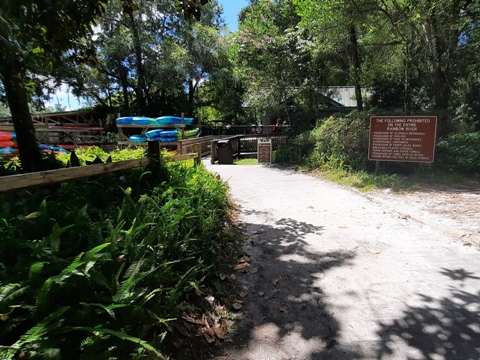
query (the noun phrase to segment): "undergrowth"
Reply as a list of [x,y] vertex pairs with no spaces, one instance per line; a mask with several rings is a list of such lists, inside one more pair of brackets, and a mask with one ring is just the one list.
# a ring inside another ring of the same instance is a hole
[[480,133],[454,133],[438,141],[436,152],[436,158],[434,164],[423,164],[391,162],[382,162],[379,173],[375,173],[375,162],[368,159],[369,119],[373,112],[359,112],[355,111],[345,116],[333,116],[321,121],[317,127],[290,140],[283,146],[274,152],[274,162],[293,166],[304,171],[320,173],[325,177],[331,180],[366,191],[378,188],[389,188],[399,191],[406,191],[417,188],[423,184],[451,184],[468,183],[478,178],[480,166]]
[[163,339],[166,333],[166,323],[190,306],[188,300],[222,267],[221,248],[234,245],[235,239],[223,231],[229,220],[230,204],[228,200],[226,184],[219,181],[201,166],[186,166],[176,163],[167,166],[168,182],[153,178],[152,174],[139,169],[97,178],[71,182],[34,191],[25,191],[1,196],[0,203],[0,359],[28,358],[33,359],[148,359],[165,358]]

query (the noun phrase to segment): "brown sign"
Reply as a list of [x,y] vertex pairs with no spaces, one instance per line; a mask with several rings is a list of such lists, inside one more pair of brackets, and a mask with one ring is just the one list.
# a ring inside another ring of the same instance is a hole
[[258,162],[261,163],[271,163],[272,161],[272,145],[271,141],[262,141],[262,139],[259,139],[258,144]]
[[370,120],[370,129],[368,159],[376,161],[419,162],[429,163],[434,161],[436,130],[437,118],[433,116],[373,116]]

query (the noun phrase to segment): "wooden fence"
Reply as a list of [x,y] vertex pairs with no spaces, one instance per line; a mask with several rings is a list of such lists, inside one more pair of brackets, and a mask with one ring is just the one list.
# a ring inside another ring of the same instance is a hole
[[[149,146],[149,157],[141,159],[124,161],[109,163],[74,167],[45,171],[7,176],[0,177],[0,193],[16,191],[35,187],[46,186],[67,181],[82,179],[94,176],[102,175],[130,169],[149,166],[158,159],[160,159],[161,151],[159,144],[155,142]],[[180,161],[190,159],[200,159],[200,154],[196,152],[195,153],[181,154],[171,157],[165,158],[166,161]]]

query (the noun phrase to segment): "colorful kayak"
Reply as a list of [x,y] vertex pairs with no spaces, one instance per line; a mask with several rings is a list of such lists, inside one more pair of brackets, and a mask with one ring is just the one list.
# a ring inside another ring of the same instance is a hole
[[6,147],[4,148],[0,148],[0,156],[7,156],[14,155],[16,151],[17,152],[19,151],[10,147]]
[[11,140],[0,140],[0,148],[13,147],[14,147],[15,143]]
[[196,129],[186,130],[184,131],[182,136],[182,132],[178,132],[178,133],[177,137],[181,139],[183,136],[187,138],[189,138],[196,137],[198,134],[200,130],[199,128],[194,128]]
[[[155,123],[158,124],[162,125],[171,124],[182,124],[182,118],[177,116],[163,116],[155,119]],[[194,118],[183,118],[183,124],[187,125],[191,125],[193,122]]]
[[147,137],[143,135],[131,135],[129,138],[130,141],[133,142],[145,142],[147,141]]
[[142,125],[155,124],[155,121],[151,118],[147,117],[135,116],[130,116],[126,117],[116,118],[116,124],[137,125]]
[[56,153],[69,153],[68,150],[65,149],[57,146],[53,146],[41,144],[39,147],[42,151],[42,152],[47,153],[52,152],[52,151]]
[[155,129],[153,130],[147,131],[145,134],[147,138],[162,137],[177,137],[177,134],[180,132],[176,129],[171,130],[159,129]]
[[0,131],[0,141],[10,140],[14,137],[13,136],[11,132],[4,131]]

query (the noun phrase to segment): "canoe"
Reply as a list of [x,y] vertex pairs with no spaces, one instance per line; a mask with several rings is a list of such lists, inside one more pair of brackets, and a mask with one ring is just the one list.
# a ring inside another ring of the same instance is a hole
[[[182,124],[182,118],[177,116],[164,116],[154,119],[154,120],[156,124],[164,125],[169,124]],[[183,118],[183,124],[187,125],[191,125],[193,122],[194,118]]]

